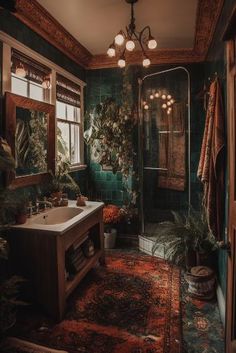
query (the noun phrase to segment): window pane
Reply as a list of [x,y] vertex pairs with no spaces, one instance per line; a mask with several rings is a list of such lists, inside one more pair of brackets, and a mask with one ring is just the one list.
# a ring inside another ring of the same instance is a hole
[[56,115],[57,117],[62,119],[66,119],[66,104],[58,101],[56,101]]
[[32,83],[30,83],[30,93],[29,97],[36,100],[43,101],[44,101],[43,92],[43,88],[40,86],[36,85]]
[[67,104],[67,120],[74,121],[75,121],[75,107],[71,105]]
[[58,126],[57,137],[57,145],[58,155],[60,156],[67,157],[69,160],[70,158],[70,139],[69,128],[69,124],[60,122],[58,122],[57,128]]
[[27,81],[23,79],[21,79],[12,75],[11,81],[12,87],[12,89],[11,89],[13,93],[18,94],[22,96],[28,97],[27,96]]
[[81,122],[81,108],[77,107],[75,107],[75,121],[77,122]]
[[71,162],[72,164],[76,164],[80,163],[80,129],[78,125],[71,124]]

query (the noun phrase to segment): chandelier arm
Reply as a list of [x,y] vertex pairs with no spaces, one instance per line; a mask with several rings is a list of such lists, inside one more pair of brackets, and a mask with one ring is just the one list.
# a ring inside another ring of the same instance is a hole
[[139,37],[135,31],[134,34],[134,35],[136,39],[139,43],[143,54],[145,57],[146,55],[147,57],[146,52],[144,48],[142,43],[140,34],[139,33]]
[[139,40],[141,43],[141,39],[143,34],[146,29],[148,29],[149,34],[149,38],[151,35],[151,31],[150,26],[145,26],[141,31],[139,34]]

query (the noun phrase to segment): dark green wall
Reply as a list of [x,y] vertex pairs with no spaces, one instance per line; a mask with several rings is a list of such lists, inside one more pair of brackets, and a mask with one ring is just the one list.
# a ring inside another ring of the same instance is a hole
[[[213,79],[216,71],[217,73],[221,84],[225,115],[225,126],[227,132],[227,113],[226,109],[227,105],[227,98],[226,94],[227,90],[226,73],[227,64],[226,59],[225,44],[222,40],[222,35],[228,21],[233,8],[235,5],[235,0],[225,0],[223,8],[216,30],[211,47],[208,53],[207,60],[205,63],[205,82],[209,82],[208,79],[209,78]],[[224,251],[219,251],[218,262],[218,266],[219,282],[223,292],[225,297],[226,291],[227,269],[227,253]],[[227,200],[228,196],[226,192],[225,206],[226,212],[225,224],[227,225]],[[227,167],[226,169],[226,181],[227,179]],[[225,237],[224,233],[222,237]]]
[[40,36],[25,25],[14,16],[5,10],[1,11],[0,9],[0,30],[6,33],[25,45],[63,68],[74,75],[85,81],[85,70],[80,66],[66,56],[56,48],[49,43]]
[[[120,102],[121,98],[122,84],[122,75],[120,69],[108,69],[104,70],[93,70],[87,71],[86,80],[87,84],[86,89],[86,111],[89,112],[95,108],[97,104],[104,101],[106,98],[110,97],[114,98],[116,102]],[[90,160],[89,148],[87,149],[89,165],[89,192],[92,198],[95,199],[102,200],[107,203],[114,203],[122,206],[124,199],[124,193],[122,185],[122,178],[121,173],[114,174],[110,171],[103,171],[100,165]]]

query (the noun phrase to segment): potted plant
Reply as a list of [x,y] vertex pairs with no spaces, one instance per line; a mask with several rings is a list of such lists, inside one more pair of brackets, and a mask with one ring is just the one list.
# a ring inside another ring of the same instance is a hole
[[71,163],[66,159],[62,157],[58,157],[56,161],[56,168],[55,173],[50,172],[51,177],[50,184],[51,197],[60,200],[65,189],[68,189],[74,191],[79,197],[81,194],[80,188],[79,186],[71,176],[69,173],[70,173],[70,169]]
[[16,320],[16,314],[17,306],[22,305],[26,305],[26,303],[22,301],[18,300],[20,285],[26,280],[22,278],[17,276],[13,276],[0,284],[0,337],[3,337],[5,332],[15,324]]
[[163,222],[159,224],[158,233],[152,249],[153,255],[157,249],[161,246],[165,248],[165,258],[179,265],[181,265],[188,269],[196,265],[205,264],[202,259],[210,254],[220,247],[220,243],[216,241],[215,237],[209,229],[207,222],[205,210],[202,206],[198,212],[191,207],[189,211],[186,215],[182,215],[176,212],[172,212],[174,218],[174,222]]
[[120,220],[121,218],[120,208],[118,206],[111,204],[109,204],[103,208],[103,212],[104,232],[104,247],[110,249],[115,247],[115,245],[117,234],[117,230],[115,227]]

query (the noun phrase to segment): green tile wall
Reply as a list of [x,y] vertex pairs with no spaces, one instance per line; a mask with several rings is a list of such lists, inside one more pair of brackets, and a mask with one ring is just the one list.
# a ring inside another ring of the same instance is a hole
[[[92,199],[102,200],[106,203],[112,203],[121,206],[126,202],[127,196],[123,189],[122,176],[120,172],[114,174],[110,171],[103,171],[101,165],[90,160],[89,148],[87,148],[87,156],[89,167],[89,176],[88,191]],[[121,103],[122,83],[122,71],[119,69],[107,69],[103,70],[95,70],[87,71],[86,78],[87,83],[85,96],[86,98],[86,111],[91,111],[98,104],[102,102],[107,98],[112,97],[117,103]]]
[[[192,65],[184,65],[189,70],[191,78],[191,194],[193,202],[198,199],[198,195],[201,190],[201,185],[196,175],[199,158],[202,135],[203,135],[204,121],[203,102],[195,98],[203,86],[204,68],[202,64],[196,64]],[[86,110],[89,111],[95,107],[99,103],[108,97],[112,97],[118,102],[120,102],[122,85],[122,70],[118,68],[106,69],[87,71],[86,76],[87,87],[86,88]],[[113,203],[120,204],[127,198],[123,191],[117,175],[114,175],[110,172],[106,172],[102,171],[100,166],[89,162],[90,170],[90,181],[89,185],[91,194],[100,199],[100,198],[107,202],[112,201]],[[170,68],[172,66],[153,66],[147,69],[137,66],[130,67],[133,86],[133,96],[136,103],[138,99],[138,78],[143,77],[144,75]],[[173,203],[180,204],[180,197],[179,193],[173,192],[171,196]],[[136,151],[138,143],[136,130],[134,142]],[[88,162],[90,160],[89,149],[87,149]],[[150,179],[150,184],[153,182]]]

